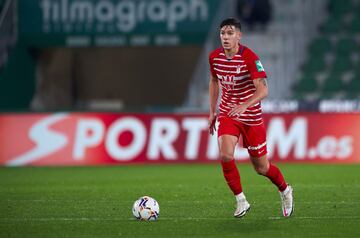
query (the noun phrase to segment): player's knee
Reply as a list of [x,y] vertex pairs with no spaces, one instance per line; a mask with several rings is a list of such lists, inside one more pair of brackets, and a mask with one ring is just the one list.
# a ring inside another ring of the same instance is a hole
[[233,155],[229,154],[231,153],[221,152],[220,150],[220,157],[223,162],[228,162],[232,160],[233,159]]
[[262,166],[258,165],[260,166],[255,166],[255,168],[256,172],[260,175],[266,176],[266,175],[268,171],[268,170],[267,166]]

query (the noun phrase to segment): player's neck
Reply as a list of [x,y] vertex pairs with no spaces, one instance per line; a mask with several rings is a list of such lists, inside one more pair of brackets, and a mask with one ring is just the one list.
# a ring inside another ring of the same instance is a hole
[[239,48],[239,44],[237,44],[234,48],[228,49],[224,49],[224,52],[226,56],[226,58],[230,59],[233,58],[234,55],[238,52]]

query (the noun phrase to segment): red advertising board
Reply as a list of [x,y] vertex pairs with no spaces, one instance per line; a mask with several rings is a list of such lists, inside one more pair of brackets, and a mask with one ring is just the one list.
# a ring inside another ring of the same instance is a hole
[[[88,165],[142,163],[187,163],[210,162],[218,160],[218,150],[216,136],[210,136],[207,131],[207,114],[146,114],[104,113],[50,113],[48,114],[0,114],[0,164],[5,166],[44,165]],[[273,114],[264,116],[267,129],[267,144],[270,161],[301,162],[360,163],[360,114],[340,114],[298,113],[296,114]],[[240,161],[248,160],[247,151],[241,147],[240,143],[235,154],[236,159]]]

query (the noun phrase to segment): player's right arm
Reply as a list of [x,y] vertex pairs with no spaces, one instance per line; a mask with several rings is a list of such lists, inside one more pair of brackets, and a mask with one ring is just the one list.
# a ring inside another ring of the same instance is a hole
[[216,129],[215,126],[217,115],[216,111],[218,98],[219,96],[219,90],[218,79],[212,75],[211,76],[209,84],[209,89],[210,109],[210,113],[208,122],[209,128],[209,132],[212,136]]

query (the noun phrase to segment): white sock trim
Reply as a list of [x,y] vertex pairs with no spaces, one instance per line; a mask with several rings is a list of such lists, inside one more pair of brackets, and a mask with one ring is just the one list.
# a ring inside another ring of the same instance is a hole
[[240,201],[246,199],[244,193],[242,192],[239,194],[235,195],[236,201]]
[[281,192],[284,196],[286,194],[288,193],[290,189],[288,185],[285,190]]

